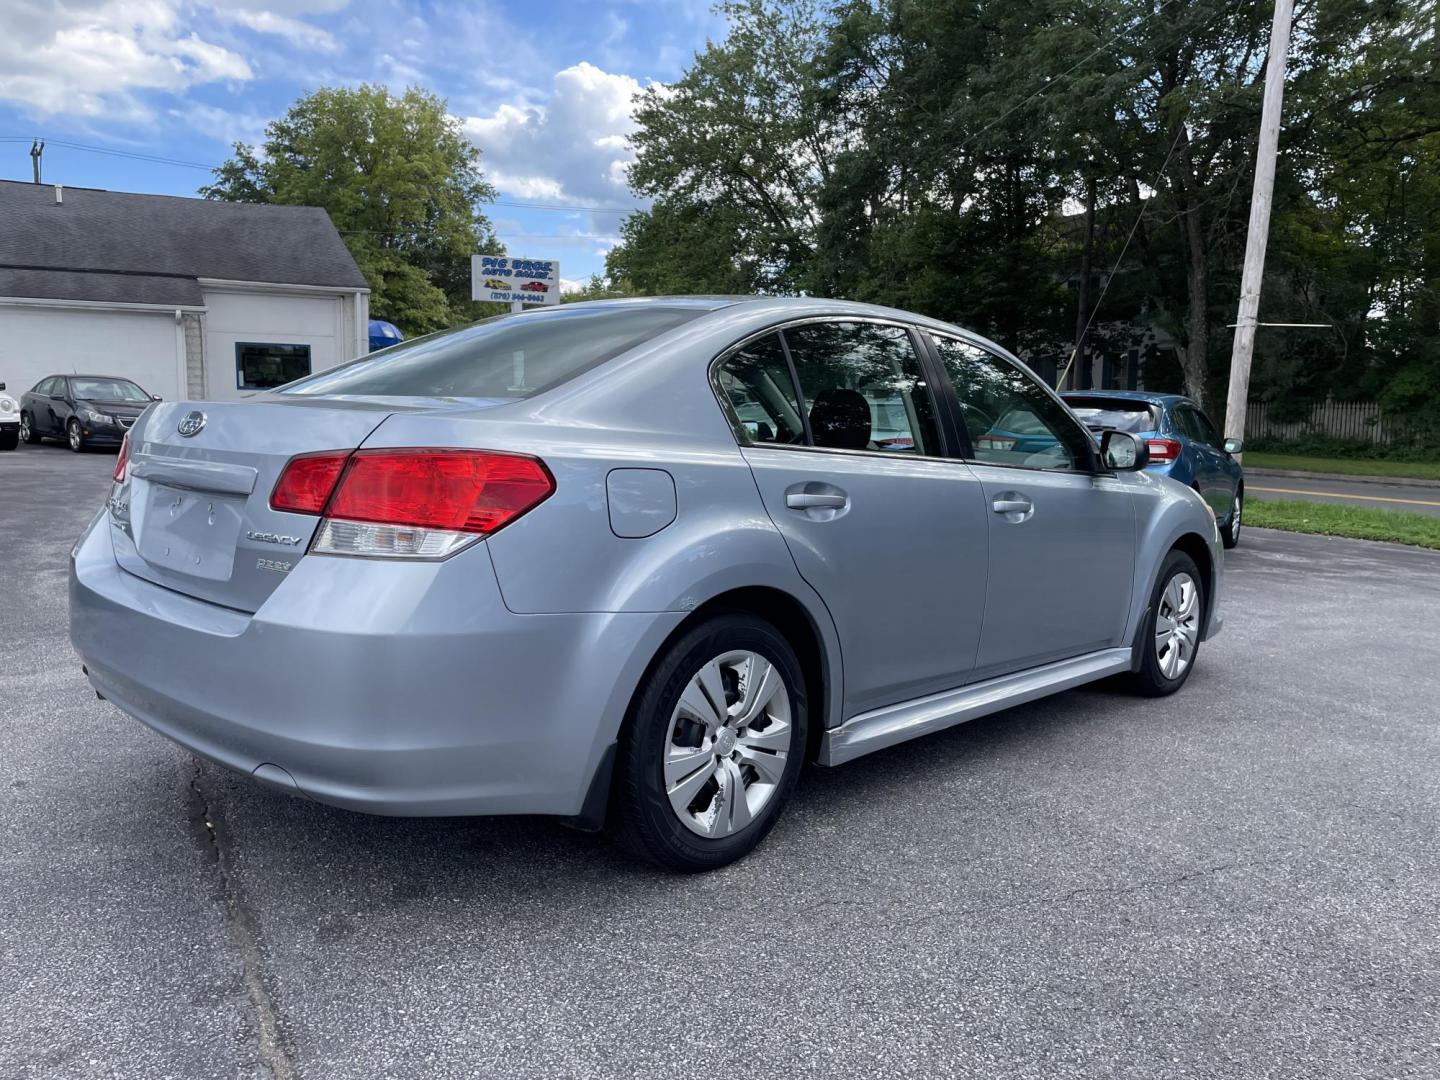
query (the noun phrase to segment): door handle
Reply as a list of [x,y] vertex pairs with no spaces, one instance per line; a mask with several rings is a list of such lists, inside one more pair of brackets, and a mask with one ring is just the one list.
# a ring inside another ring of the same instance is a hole
[[1003,515],[1014,514],[1027,514],[1034,510],[1032,501],[1018,497],[1005,497],[1001,496],[994,499],[992,503],[992,509],[994,513]]
[[793,492],[786,495],[786,504],[788,508],[800,510],[817,509],[842,509],[846,507],[848,500],[844,494],[835,494],[800,492]]

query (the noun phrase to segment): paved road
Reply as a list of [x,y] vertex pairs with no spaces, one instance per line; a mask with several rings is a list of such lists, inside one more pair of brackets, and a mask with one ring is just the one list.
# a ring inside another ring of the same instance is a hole
[[1247,479],[1246,492],[1267,500],[1297,500],[1380,509],[1408,511],[1440,517],[1440,488],[1417,487],[1359,481],[1305,478],[1293,476],[1261,476],[1252,474]]
[[1229,561],[1228,623],[1182,694],[1161,705],[1097,689],[1076,691],[805,778],[785,818],[754,858],[705,878],[676,878],[629,865],[596,840],[539,820],[397,820],[360,817],[267,792],[195,761],[90,695],[65,639],[64,554],[102,492],[111,456],[28,449],[0,456],[0,594],[10,605],[0,650],[0,1077],[248,1078],[800,1076],[1430,1078],[1440,1075],[1440,744],[1435,730],[1440,689],[1440,553],[1251,530]]

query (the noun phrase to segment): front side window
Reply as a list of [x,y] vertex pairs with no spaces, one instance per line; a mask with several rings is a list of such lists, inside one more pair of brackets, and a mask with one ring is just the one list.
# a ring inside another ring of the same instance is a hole
[[1222,440],[1208,416],[1198,409],[1191,409],[1192,420],[1201,441],[1213,447],[1220,448]]
[[748,344],[723,361],[717,370],[718,381],[746,441],[752,444],[775,444],[796,445],[805,444],[803,421],[781,342],[778,334],[770,334]]
[[980,463],[1057,470],[1077,470],[1089,467],[1088,435],[1076,425],[1060,404],[1015,364],[971,343],[932,334],[933,344],[954,386],[975,458]]
[[309,345],[240,342],[236,344],[237,388],[260,390],[275,388],[309,375],[311,371],[311,353]]
[[813,443],[817,447],[933,456],[941,453],[931,396],[924,380],[908,329],[896,326],[840,321],[793,326],[783,331],[799,382],[800,395],[807,410]]

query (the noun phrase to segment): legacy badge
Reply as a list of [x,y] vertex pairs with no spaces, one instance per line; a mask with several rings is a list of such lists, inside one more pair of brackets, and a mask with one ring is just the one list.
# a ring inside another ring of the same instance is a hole
[[268,532],[247,531],[246,536],[249,540],[266,543],[287,546],[297,545],[302,542],[302,537]]

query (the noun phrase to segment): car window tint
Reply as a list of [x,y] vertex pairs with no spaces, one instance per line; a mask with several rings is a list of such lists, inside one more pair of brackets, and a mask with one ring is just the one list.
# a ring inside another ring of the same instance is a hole
[[289,394],[513,399],[533,396],[567,381],[601,363],[708,312],[707,306],[681,303],[561,305],[541,311],[502,316],[392,346],[375,354],[289,384],[277,392]]
[[1214,426],[1206,415],[1198,409],[1192,410],[1193,420],[1201,440],[1214,447],[1219,447],[1222,441]]
[[1185,437],[1193,441],[1204,442],[1205,440],[1196,415],[1190,407],[1182,405],[1177,407],[1174,411],[1178,427]]
[[718,381],[746,441],[753,444],[804,444],[805,438],[797,396],[778,334],[770,334],[746,345],[722,362],[717,371]]
[[1038,383],[1011,362],[973,344],[932,334],[932,341],[954,386],[977,462],[1047,469],[1072,470],[1088,466],[1087,437],[1064,410]]
[[58,380],[54,377],[50,377],[37,384],[33,392],[42,395],[49,395],[58,392],[54,387]]
[[839,321],[799,325],[784,330],[808,416],[814,445],[818,447],[938,456],[940,449],[931,396],[925,384],[909,332],[903,327],[867,323]]

